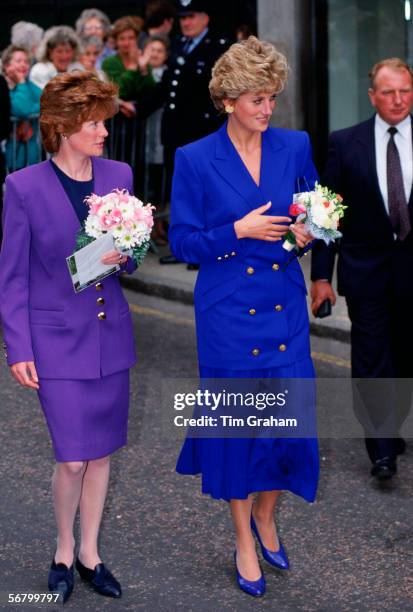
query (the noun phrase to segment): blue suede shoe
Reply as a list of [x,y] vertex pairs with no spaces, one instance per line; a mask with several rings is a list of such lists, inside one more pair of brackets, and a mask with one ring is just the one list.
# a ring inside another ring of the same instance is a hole
[[236,559],[236,550],[234,553],[234,558],[236,573],[237,583],[240,589],[250,595],[256,597],[260,597],[264,595],[266,587],[265,579],[263,573],[260,578],[256,581],[249,581],[242,577],[238,570]]
[[288,570],[290,566],[288,558],[284,548],[280,540],[279,539],[280,547],[278,551],[272,551],[266,548],[263,544],[261,539],[256,525],[253,517],[251,514],[251,528],[253,532],[256,536],[261,548],[262,554],[265,560],[276,568],[284,570]]

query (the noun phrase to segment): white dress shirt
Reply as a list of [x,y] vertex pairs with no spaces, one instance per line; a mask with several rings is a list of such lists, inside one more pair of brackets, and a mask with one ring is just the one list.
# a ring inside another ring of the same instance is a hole
[[[403,121],[394,126],[398,131],[394,136],[394,140],[399,153],[401,165],[406,202],[409,202],[410,194],[412,189],[413,173],[412,121],[409,114]],[[379,186],[387,213],[389,213],[387,180],[387,147],[390,136],[388,130],[391,126],[387,123],[376,113],[375,122],[375,142],[376,166]]]

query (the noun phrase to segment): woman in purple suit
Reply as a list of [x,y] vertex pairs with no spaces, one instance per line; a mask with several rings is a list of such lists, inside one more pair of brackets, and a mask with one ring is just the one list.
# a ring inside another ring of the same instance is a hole
[[[89,212],[83,198],[93,192],[101,196],[116,188],[132,189],[132,173],[130,167],[123,163],[100,159],[107,133],[104,121],[117,112],[116,87],[102,82],[91,73],[74,72],[58,76],[49,82],[42,95],[40,125],[45,148],[53,155],[51,159],[7,176],[4,212],[4,238],[0,258],[0,308],[7,359],[12,375],[21,385],[37,390],[52,440],[56,461],[52,484],[57,530],[57,547],[49,573],[49,590],[62,594],[64,602],[71,595],[74,582],[74,550],[73,523],[79,506],[81,539],[76,565],[79,575],[103,596],[121,597],[121,585],[103,564],[98,552],[97,540],[109,479],[109,455],[126,444],[129,394],[129,371],[136,359],[131,318],[128,305],[122,293],[117,275],[113,275],[75,295],[65,259],[74,251],[77,231]],[[102,257],[103,264],[118,264],[127,272],[133,272],[134,262],[113,249]]]

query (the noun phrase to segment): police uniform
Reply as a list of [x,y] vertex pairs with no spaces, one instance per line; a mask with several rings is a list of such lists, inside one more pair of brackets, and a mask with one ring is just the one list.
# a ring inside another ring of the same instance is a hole
[[[164,111],[162,119],[161,138],[164,149],[164,164],[166,172],[166,198],[170,195],[175,152],[178,147],[201,138],[217,130],[223,121],[211,101],[209,90],[212,68],[217,60],[227,49],[230,43],[226,38],[213,35],[208,28],[205,34],[194,47],[193,40],[182,35],[174,42],[168,64],[168,69],[164,72],[161,82],[142,96],[137,107],[138,116],[144,119],[163,105]],[[182,1],[178,16],[182,16],[194,12],[208,12],[207,3],[199,0]]]
[[180,38],[177,49],[168,69],[164,75],[163,84],[166,91],[166,98],[162,123],[162,142],[166,148],[173,149],[203,137],[217,129],[222,124],[223,120],[218,114],[211,100],[208,87],[211,76],[212,68],[216,61],[227,49],[228,43],[225,38],[215,38],[208,31],[204,37],[194,48],[190,53],[185,54],[185,50],[190,41],[185,37]]

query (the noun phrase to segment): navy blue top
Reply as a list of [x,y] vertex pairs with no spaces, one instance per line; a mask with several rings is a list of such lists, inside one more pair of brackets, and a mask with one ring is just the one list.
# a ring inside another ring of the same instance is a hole
[[51,160],[51,164],[65,191],[75,211],[81,225],[83,224],[87,217],[89,212],[89,208],[84,202],[85,197],[91,194],[94,188],[94,180],[93,178],[87,181],[80,181],[73,179],[66,174]]

